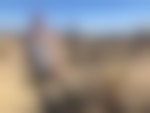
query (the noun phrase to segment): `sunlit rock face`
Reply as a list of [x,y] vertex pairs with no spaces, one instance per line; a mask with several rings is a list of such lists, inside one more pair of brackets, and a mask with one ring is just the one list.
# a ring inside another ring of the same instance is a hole
[[36,113],[40,112],[41,108],[40,107],[40,99],[38,95],[39,94],[37,89],[35,86],[33,79],[33,74],[31,66],[26,53],[26,48],[25,50],[24,45],[22,42],[20,38],[15,38],[12,36],[7,36],[9,37],[1,38],[0,41],[0,112],[3,113]]
[[[0,106],[0,112],[5,113],[43,113],[41,106],[46,105],[51,113],[110,113],[119,111],[119,113],[128,113],[133,112],[140,113],[144,113],[149,111],[149,82],[150,78],[149,77],[150,57],[149,46],[140,47],[142,46],[135,47],[134,42],[137,40],[118,41],[115,42],[99,40],[79,40],[79,43],[74,44],[67,41],[67,39],[63,38],[56,33],[51,32],[51,35],[44,33],[46,35],[36,35],[32,42],[23,40],[24,39],[8,36],[0,39]],[[45,78],[39,85],[35,84],[35,81],[39,73],[33,73],[33,69],[38,72],[41,71],[41,75]],[[40,94],[46,100],[44,104],[41,100]],[[34,67],[36,64],[39,68]],[[32,56],[32,60],[28,58]],[[35,62],[31,62],[34,58]]]
[[116,96],[115,101],[118,102],[118,103],[121,108],[123,113],[146,113],[150,111],[149,107],[150,105],[150,101],[149,97],[150,93],[150,69],[149,71],[150,63],[150,54],[148,45],[143,47],[140,47],[134,56],[135,57],[132,57],[128,63],[128,70],[126,70],[126,73],[124,79],[118,84],[118,88],[115,96]]

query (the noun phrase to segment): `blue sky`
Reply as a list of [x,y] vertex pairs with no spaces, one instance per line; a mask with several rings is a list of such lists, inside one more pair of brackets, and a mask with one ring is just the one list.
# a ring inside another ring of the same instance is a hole
[[57,27],[61,29],[65,29],[67,26],[75,21],[79,26],[82,30],[87,31],[112,30],[110,29],[117,30],[125,29],[129,30],[143,23],[147,25],[150,24],[150,1],[148,0],[0,0],[0,28],[3,29],[8,29],[6,28],[14,29],[18,29],[18,30],[27,28],[29,25],[34,13],[38,9],[42,9],[43,12],[47,22],[50,26],[52,25]]

